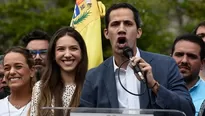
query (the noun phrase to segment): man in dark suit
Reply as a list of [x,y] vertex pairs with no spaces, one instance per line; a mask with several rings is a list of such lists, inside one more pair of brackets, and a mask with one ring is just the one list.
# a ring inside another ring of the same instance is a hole
[[[141,37],[142,31],[140,25],[140,20],[138,12],[133,6],[127,3],[121,3],[112,5],[107,11],[105,18],[106,27],[104,30],[104,34],[107,39],[109,39],[112,47],[113,56],[104,61],[102,64],[95,68],[88,71],[81,95],[80,104],[81,107],[88,107],[111,108],[118,108],[141,109],[145,109],[149,108],[156,109],[174,109],[179,110],[185,112],[188,116],[193,116],[195,112],[190,95],[184,83],[183,79],[175,62],[171,57],[161,55],[147,52],[143,51],[136,47],[137,45],[136,40]],[[149,88],[148,92],[143,92],[146,88],[142,81],[140,82],[143,78],[134,73],[132,69],[137,63],[142,72],[147,79],[146,83],[148,88]],[[129,62],[124,62],[128,59],[123,55],[123,49],[128,46],[133,50],[134,55]],[[124,90],[122,86],[132,93],[143,94],[139,96],[135,96],[131,94]]]

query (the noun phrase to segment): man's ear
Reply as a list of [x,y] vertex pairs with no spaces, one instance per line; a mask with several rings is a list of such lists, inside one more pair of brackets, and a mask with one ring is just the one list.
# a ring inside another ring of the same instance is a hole
[[137,30],[137,37],[135,38],[140,38],[142,34],[142,30],[143,29],[139,28]]
[[106,39],[109,39],[108,33],[108,29],[104,29],[104,35]]
[[201,63],[201,68],[199,69],[203,70],[205,67],[205,59],[204,59],[201,61],[202,65]]

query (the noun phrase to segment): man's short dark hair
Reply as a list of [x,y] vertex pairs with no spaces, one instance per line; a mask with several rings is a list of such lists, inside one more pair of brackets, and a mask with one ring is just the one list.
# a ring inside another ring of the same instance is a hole
[[26,47],[30,41],[35,40],[47,40],[49,43],[50,39],[50,36],[44,31],[38,29],[36,30],[35,30],[29,33],[22,38],[23,45]]
[[194,29],[192,33],[196,34],[197,31],[199,27],[204,26],[205,28],[205,20],[201,22],[194,28]]
[[202,61],[205,57],[205,44],[203,40],[201,38],[194,34],[184,34],[182,35],[177,37],[174,42],[172,46],[171,56],[172,56],[174,51],[175,51],[175,45],[180,41],[185,40],[183,41],[188,41],[196,44],[200,46],[201,50],[200,51],[200,57]]
[[110,21],[110,15],[111,11],[122,8],[126,8],[131,10],[133,13],[134,19],[138,29],[139,28],[141,27],[140,24],[140,16],[138,11],[135,7],[130,4],[126,3],[117,3],[119,4],[114,4],[109,8],[108,9],[106,12],[105,17],[105,24],[107,29]]

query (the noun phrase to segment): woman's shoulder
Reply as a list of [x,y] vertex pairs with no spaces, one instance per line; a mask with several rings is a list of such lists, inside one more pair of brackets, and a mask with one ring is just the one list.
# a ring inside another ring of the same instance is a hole
[[0,100],[0,116],[4,116],[4,115],[8,114],[8,104],[9,106],[8,96]]
[[0,99],[0,105],[4,103],[7,103],[8,101],[8,96],[2,99]]
[[34,86],[34,88],[39,88],[41,85],[41,80],[39,81],[37,81]]
[[33,88],[33,94],[39,94],[41,89],[41,84],[42,86],[41,81],[37,81],[39,82],[36,82]]
[[7,108],[8,103],[9,105],[8,97],[8,96],[0,100],[0,109],[2,109],[3,110],[6,106]]

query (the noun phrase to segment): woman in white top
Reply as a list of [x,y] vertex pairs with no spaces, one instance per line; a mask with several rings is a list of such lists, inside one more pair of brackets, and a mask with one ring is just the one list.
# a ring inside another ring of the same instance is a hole
[[3,61],[5,79],[10,89],[10,95],[0,101],[0,116],[24,116],[28,115],[28,109],[30,108],[30,104],[32,92],[32,88],[35,82],[34,75],[34,62],[32,56],[27,49],[19,47],[14,47],[12,48],[7,50],[7,51],[4,56]]
[[36,83],[33,89],[31,109],[31,116],[61,116],[66,115],[65,110],[42,110],[42,107],[77,107],[79,104],[81,92],[86,72],[87,72],[88,62],[87,52],[85,43],[81,35],[74,29],[70,27],[61,27],[53,36],[49,44],[47,56],[45,72],[43,74],[40,81]]

